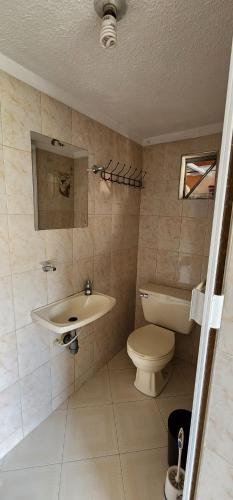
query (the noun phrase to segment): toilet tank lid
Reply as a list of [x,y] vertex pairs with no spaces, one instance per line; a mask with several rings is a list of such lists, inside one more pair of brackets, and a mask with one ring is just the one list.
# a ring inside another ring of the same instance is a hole
[[140,287],[139,291],[143,293],[153,294],[157,294],[169,296],[181,299],[187,301],[191,302],[191,294],[192,292],[190,290],[161,285],[153,283],[148,283],[144,286]]

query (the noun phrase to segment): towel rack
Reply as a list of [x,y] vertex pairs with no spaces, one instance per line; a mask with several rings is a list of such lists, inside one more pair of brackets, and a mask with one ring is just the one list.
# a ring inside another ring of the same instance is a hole
[[131,165],[127,167],[125,163],[122,166],[118,160],[115,165],[111,159],[106,166],[97,165],[93,165],[89,170],[96,174],[99,173],[101,174],[101,178],[107,181],[141,189],[143,186],[143,181],[146,175],[146,172],[143,172],[142,169],[134,168]]

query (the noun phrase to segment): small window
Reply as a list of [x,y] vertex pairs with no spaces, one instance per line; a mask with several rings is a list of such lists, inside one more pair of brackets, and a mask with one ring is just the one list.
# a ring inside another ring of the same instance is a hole
[[181,159],[181,172],[179,194],[179,199],[210,199],[215,197],[216,180],[217,158],[217,152],[211,152],[209,153],[203,153],[194,155],[183,155]]

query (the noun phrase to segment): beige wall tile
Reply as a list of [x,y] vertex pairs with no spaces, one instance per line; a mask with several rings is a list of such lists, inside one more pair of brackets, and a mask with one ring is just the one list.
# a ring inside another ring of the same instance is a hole
[[[94,279],[94,263],[93,258],[84,258],[73,262],[73,271],[74,289],[75,293],[84,289],[84,285],[87,279],[91,280],[92,282]],[[95,282],[94,285],[95,287]]]
[[149,186],[147,190],[143,190],[141,195],[140,214],[145,216],[148,215],[159,215],[160,213],[160,208],[162,201],[160,198],[156,197],[153,189],[154,188],[150,189]]
[[79,111],[72,110],[72,144],[79,147],[83,147],[84,149],[88,149],[91,144],[91,122],[90,118],[78,112]]
[[141,194],[140,190],[135,190],[127,186],[124,186],[117,183],[112,183],[112,213],[120,215],[124,214],[133,215],[138,215],[140,210],[140,194]]
[[133,247],[137,246],[138,240],[138,233],[139,229],[138,224],[138,217],[134,215],[123,215],[112,215],[112,247],[114,250],[118,249],[129,249]]
[[57,266],[56,271],[48,273],[47,279],[48,291],[48,302],[52,302],[68,296],[72,294],[74,290],[74,283],[73,270],[72,263],[58,263]]
[[30,130],[31,131],[41,132],[40,96],[40,92],[20,81],[1,71],[0,76],[1,111],[2,118],[3,145],[27,151],[31,150]]
[[5,168],[3,158],[3,149],[1,145],[0,150],[0,195],[5,194],[6,190],[5,179]]
[[180,251],[185,253],[189,253],[197,255],[203,255],[204,251],[204,238],[206,230],[206,221],[198,220],[191,218],[186,218],[182,218],[181,231]]
[[31,311],[34,309],[44,305],[47,303],[47,281],[45,273],[35,270],[37,271],[33,271],[22,273],[12,274],[15,312],[16,328],[18,329],[26,325],[31,323]]
[[73,254],[73,250],[72,246],[73,242],[73,233],[72,229],[62,229],[58,230],[49,230],[42,232],[45,237],[46,259],[50,260],[54,260],[58,262],[72,262]]
[[8,220],[7,215],[0,215],[0,253],[1,257],[0,262],[0,275],[6,275],[10,273],[11,271],[10,258],[9,239]]
[[161,216],[165,216],[178,217],[182,215],[182,201],[178,199],[170,198],[165,194],[163,197],[160,201],[160,212]]
[[75,356],[75,379],[76,381],[86,372],[92,367],[94,360],[94,345],[93,341],[90,340],[90,338],[84,338],[86,339],[80,341],[79,344],[79,351],[77,356]]
[[95,182],[95,214],[99,215],[100,214],[111,214],[112,212],[112,195],[113,183],[104,181],[101,177],[96,177]]
[[1,103],[0,105],[0,143],[2,146],[2,125],[1,110]]
[[158,235],[159,221],[159,217],[157,216],[141,216],[140,218],[139,235],[139,244],[148,248],[156,248],[158,244]]
[[94,253],[95,255],[102,254],[111,250],[111,241],[112,221],[112,217],[108,215],[97,215],[94,219]]
[[155,282],[156,268],[156,250],[151,248],[143,247],[145,246],[140,246],[138,252],[137,275],[137,285],[139,286],[148,282]]
[[12,268],[13,272],[22,272],[40,268],[40,262],[45,260],[45,241],[43,231],[35,231],[34,224],[34,219],[33,215],[9,215],[8,219],[9,223],[10,248]]
[[0,349],[0,392],[16,382],[18,378],[18,363],[17,352],[16,337],[15,333],[9,333],[1,336]]
[[[29,152],[17,150],[12,148],[4,147],[3,152],[5,172],[6,188],[8,199],[8,207],[9,213],[29,213],[33,214],[33,196],[32,173],[31,153]],[[18,203],[15,202],[15,198],[17,198]]]
[[158,240],[158,246],[157,244],[158,249],[163,250],[175,251],[179,250],[180,242],[181,221],[181,217],[159,217]]
[[159,181],[165,180],[165,167],[164,163],[165,153],[165,147],[163,143],[159,145],[147,147],[143,149],[143,167],[147,174],[145,178],[145,187],[147,187],[150,183],[152,181],[158,182]]
[[54,137],[64,141],[71,144],[71,108],[48,96],[49,95],[41,94],[41,107],[42,129],[42,133],[50,137]]
[[20,390],[19,383],[15,383],[17,384],[12,385],[3,391],[0,392],[0,409],[1,407],[0,416],[0,451],[2,445],[5,446],[4,442],[18,430],[22,429],[22,418],[21,409]]
[[15,322],[13,302],[12,281],[11,275],[0,277],[0,312],[1,316],[0,329],[0,336],[12,331],[15,329]]
[[197,255],[184,254],[180,253],[179,256],[179,278],[178,280],[180,284],[190,285],[190,289],[195,286],[201,281],[202,263],[202,257]]
[[51,386],[50,363],[48,362],[38,368],[33,372],[23,378],[20,382],[21,391],[22,411],[24,434],[27,434],[51,413],[51,401],[52,395]]
[[191,200],[187,199],[179,202],[182,204],[182,213],[183,217],[193,218],[200,219],[205,218],[208,216],[209,206],[209,200],[205,200],[197,199]]
[[51,362],[51,367],[52,389],[52,396],[53,398],[64,391],[68,387],[73,383],[74,379],[74,357],[67,349],[65,351],[53,358]]
[[184,154],[185,154],[185,150],[184,141],[179,141],[172,143],[168,143],[164,145],[165,155],[164,159],[165,169],[165,174],[167,179],[172,180],[178,180],[180,176],[181,157],[183,153]]
[[171,252],[163,250],[159,250],[157,253],[156,262],[156,281],[164,283],[177,282],[179,278],[179,256],[177,252]]
[[226,460],[233,467],[232,447],[233,437],[232,421],[233,407],[233,397],[231,385],[229,382],[233,380],[233,357],[227,353],[224,353],[219,349],[216,354],[215,365],[212,381],[212,395],[208,411],[208,432],[205,440],[205,444],[209,449]]
[[201,464],[200,477],[199,475],[198,485],[196,493],[196,498],[200,499],[205,498],[205,500],[212,500],[219,499],[230,500],[232,497],[233,469],[233,467],[220,457],[216,454],[209,450],[210,449],[205,448]]
[[232,333],[233,331],[232,320],[228,318],[225,318],[225,315],[223,310],[223,316],[221,324],[221,328],[219,336],[220,347],[223,352],[227,353],[232,356],[233,356],[233,337]]
[[97,292],[109,294],[111,289],[111,253],[104,253],[106,254],[95,255],[94,258],[94,285],[95,289]]
[[50,357],[50,340],[49,331],[38,324],[33,323],[16,331],[17,341],[18,354],[19,370],[19,374],[21,378],[25,376],[34,371],[34,370],[48,361]]
[[93,258],[94,250],[94,236],[95,220],[92,216],[88,218],[88,227],[75,229],[73,231],[73,256],[74,260],[78,260],[82,259]]

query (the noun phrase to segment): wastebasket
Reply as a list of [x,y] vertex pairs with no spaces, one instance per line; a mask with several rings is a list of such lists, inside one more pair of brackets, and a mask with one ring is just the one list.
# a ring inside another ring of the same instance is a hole
[[189,436],[190,431],[191,415],[191,411],[186,410],[182,409],[174,410],[169,416],[168,421],[168,462],[169,466],[177,465],[178,461],[178,434],[181,427],[183,428],[184,432],[184,444],[182,454],[181,466],[185,471],[186,465],[187,455]]

